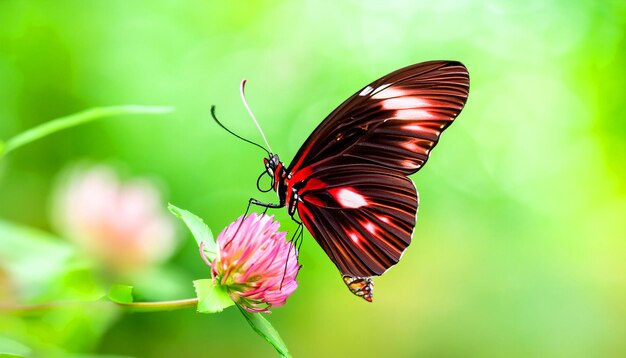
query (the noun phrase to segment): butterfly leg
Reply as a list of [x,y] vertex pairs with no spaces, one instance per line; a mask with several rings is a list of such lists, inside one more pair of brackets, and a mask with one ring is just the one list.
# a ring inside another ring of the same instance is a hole
[[[287,256],[286,263],[285,261],[283,276],[281,280],[280,287],[282,290],[282,286],[286,273],[286,272],[291,254],[291,249],[296,250],[296,261],[299,262],[299,257],[300,247],[302,242],[303,232],[303,227],[301,222],[298,222],[298,225],[295,231],[289,241],[291,244]],[[302,265],[299,265],[298,272],[302,267]]]
[[[265,209],[262,215],[266,215],[265,214],[269,208],[278,208],[283,207],[279,204],[271,203],[264,203],[256,199],[252,198],[250,198],[245,212],[244,214],[244,218],[247,217],[249,211],[252,204],[266,208]],[[237,230],[236,234],[239,231]]]
[[267,209],[272,208],[279,208],[284,207],[284,204],[268,203],[264,203],[256,199],[252,198],[250,198],[248,206],[248,210],[250,206],[250,205],[254,204],[255,205],[263,207]]
[[294,245],[295,249],[296,247],[299,254],[300,248],[302,244],[304,233],[303,223],[297,220],[292,217],[293,221],[298,225],[296,230],[290,241],[292,241]]
[[[278,208],[283,207],[279,204],[269,203],[264,203],[256,199],[252,198],[250,198],[247,206],[241,221],[238,227],[233,236],[233,238],[236,237],[243,222],[247,216],[249,211],[252,204],[260,206],[265,208],[263,215],[266,213],[269,208]],[[231,240],[225,244],[225,248],[229,245],[232,240],[232,237]]]

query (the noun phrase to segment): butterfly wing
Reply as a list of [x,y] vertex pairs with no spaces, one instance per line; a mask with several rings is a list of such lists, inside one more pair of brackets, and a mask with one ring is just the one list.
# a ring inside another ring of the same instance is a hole
[[373,299],[373,288],[374,284],[371,277],[355,277],[347,275],[343,275],[342,277],[346,285],[353,294],[362,298],[371,303]]
[[406,67],[391,73],[375,81],[354,94],[330,114],[311,134],[294,158],[288,172],[295,173],[299,171],[308,172],[327,161],[332,161],[338,157],[348,158],[353,161],[384,166],[396,172],[407,175],[418,171],[428,159],[431,150],[437,143],[442,131],[454,120],[465,104],[469,90],[469,75],[466,68],[460,62],[448,61],[430,61]]
[[303,223],[335,264],[342,274],[359,277],[367,277],[381,274],[399,260],[404,249],[409,245],[416,218],[415,217],[418,203],[416,190],[411,180],[405,176],[396,174],[381,166],[368,164],[328,165],[319,170],[298,192],[302,201],[298,205],[298,212]]
[[315,129],[296,155],[287,171],[291,176],[288,191],[297,190],[299,195],[298,212],[304,224],[338,268],[342,274],[354,278],[365,278],[382,273],[397,262],[410,242],[417,211],[417,192],[408,175],[417,171],[425,164],[444,129],[455,119],[465,104],[469,89],[469,76],[467,70],[461,63],[452,61],[432,61],[409,66],[391,73],[364,87],[339,106]]

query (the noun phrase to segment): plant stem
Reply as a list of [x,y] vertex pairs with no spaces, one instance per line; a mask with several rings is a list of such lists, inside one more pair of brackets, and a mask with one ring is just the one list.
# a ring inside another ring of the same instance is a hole
[[25,314],[38,312],[52,309],[83,305],[108,305],[112,304],[123,307],[132,311],[142,312],[157,311],[166,311],[196,307],[198,302],[198,298],[190,298],[190,299],[150,302],[137,302],[125,303],[113,302],[105,300],[93,301],[62,301],[37,304],[6,304],[0,303],[0,313],[5,313]]
[[73,306],[88,305],[86,304],[93,305],[109,304],[109,302],[103,301],[58,301],[54,302],[49,302],[37,304],[30,304],[8,303],[0,303],[0,313],[5,313],[3,312],[18,314],[22,314],[35,313],[37,312],[60,308],[65,308]]
[[19,134],[5,142],[0,141],[0,158],[10,152],[20,147],[49,135],[58,131],[89,122],[104,117],[127,114],[155,114],[168,113],[173,111],[173,107],[163,106],[121,105],[123,106],[115,106],[94,108],[46,122]]
[[169,301],[147,302],[134,302],[126,303],[114,302],[118,305],[127,308],[129,308],[133,311],[166,311],[196,307],[198,303],[198,298],[188,298],[190,299],[173,300]]

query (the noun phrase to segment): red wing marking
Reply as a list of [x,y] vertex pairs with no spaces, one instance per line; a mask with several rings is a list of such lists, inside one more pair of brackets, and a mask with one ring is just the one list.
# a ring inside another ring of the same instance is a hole
[[348,164],[315,172],[315,177],[326,185],[321,188],[309,187],[307,183],[298,191],[302,200],[298,205],[299,214],[303,223],[337,266],[342,274],[360,277],[367,277],[381,274],[398,261],[402,253],[410,242],[417,209],[417,194],[414,186],[409,179],[401,175],[395,175],[385,168],[372,165]]
[[[326,166],[326,161],[339,158],[350,159],[352,163],[381,165],[399,174],[407,175],[418,171],[428,159],[431,149],[436,145],[443,130],[453,122],[465,104],[469,90],[469,75],[466,68],[460,62],[448,61],[431,61],[406,67],[393,72],[367,85],[345,101],[326,118],[311,134],[294,158],[288,172],[306,179],[310,174],[298,174],[304,170]],[[408,148],[404,143],[411,143],[422,148],[415,150],[412,145]],[[412,161],[412,165],[406,165],[403,160]]]
[[417,192],[408,175],[416,172],[424,166],[444,130],[453,122],[464,106],[469,92],[469,75],[464,65],[455,61],[430,61],[406,67],[386,75],[364,87],[337,107],[310,135],[295,156],[287,170],[288,176],[285,180],[286,194],[291,198],[296,191],[299,195],[297,206],[299,215],[304,224],[344,276],[345,283],[353,293],[371,301],[373,284],[370,276],[381,274],[398,261],[402,253],[410,243],[417,210]]

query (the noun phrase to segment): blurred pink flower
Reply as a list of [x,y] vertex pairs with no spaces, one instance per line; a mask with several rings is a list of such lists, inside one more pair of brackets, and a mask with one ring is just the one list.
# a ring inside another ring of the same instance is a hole
[[128,274],[143,270],[154,264],[165,260],[171,255],[175,246],[175,226],[170,214],[165,211],[159,192],[149,181],[142,179],[135,179],[126,183],[121,183],[113,169],[105,166],[96,166],[83,170],[75,169],[59,186],[53,198],[53,218],[60,232],[82,249],[85,253],[99,261],[108,270],[118,274]]
[[252,213],[242,221],[241,217],[224,229],[217,237],[217,255],[211,264],[213,280],[221,285],[226,287],[232,299],[249,312],[262,312],[269,313],[269,308],[285,305],[286,300],[297,288],[296,276],[299,269],[296,250],[292,243],[285,240],[286,232],[277,232],[280,223],[273,220],[273,216],[259,215]]
[[0,303],[10,302],[15,299],[15,288],[11,279],[11,277],[8,272],[7,273],[0,264]]

